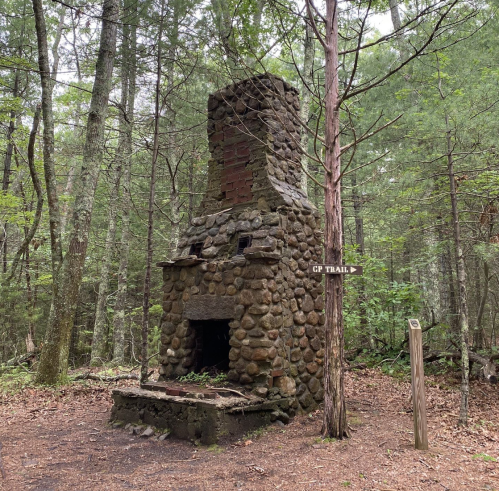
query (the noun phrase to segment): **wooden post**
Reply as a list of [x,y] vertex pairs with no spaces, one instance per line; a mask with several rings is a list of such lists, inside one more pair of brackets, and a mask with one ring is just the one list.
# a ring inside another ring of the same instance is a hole
[[428,445],[427,422],[426,410],[424,380],[423,355],[422,342],[422,332],[418,319],[408,319],[409,329],[409,340],[411,369],[412,389],[414,428],[415,448],[421,450],[428,450]]

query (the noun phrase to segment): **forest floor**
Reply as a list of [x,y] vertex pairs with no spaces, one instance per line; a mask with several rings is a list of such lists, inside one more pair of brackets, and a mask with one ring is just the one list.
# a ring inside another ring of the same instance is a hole
[[5,476],[0,478],[0,490],[58,491],[63,490],[200,490],[339,490],[343,489],[388,491],[419,490],[499,490],[499,387],[473,381],[470,398],[470,425],[464,429],[456,426],[460,399],[458,380],[432,376],[426,377],[429,437],[429,451],[413,450],[412,416],[409,399],[410,382],[383,375],[379,370],[367,369],[347,374],[346,388],[351,439],[326,443],[320,440],[321,412],[295,417],[288,426],[272,426],[231,444],[205,447],[185,441],[141,437],[123,429],[112,429],[108,424],[112,404],[110,394],[112,387],[134,385],[130,381],[108,384],[86,381],[55,389],[25,387],[15,393],[3,391],[0,395],[0,427],[1,461]]

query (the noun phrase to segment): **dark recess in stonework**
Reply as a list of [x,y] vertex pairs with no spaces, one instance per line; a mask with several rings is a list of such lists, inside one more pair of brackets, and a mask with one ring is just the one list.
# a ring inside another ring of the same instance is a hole
[[242,255],[244,251],[244,249],[251,246],[251,236],[243,236],[238,239],[238,244],[237,248],[236,255]]
[[195,371],[198,373],[207,372],[211,375],[215,375],[219,373],[228,371],[229,367],[229,355],[230,347],[229,342],[230,338],[229,331],[230,329],[229,324],[230,320],[209,320],[205,321],[191,321],[191,325],[195,330],[196,334],[195,343],[196,343],[195,350],[196,354],[195,363]]
[[203,246],[203,242],[198,242],[196,243],[191,245],[189,254],[191,255],[195,255],[198,257],[200,257],[202,250]]

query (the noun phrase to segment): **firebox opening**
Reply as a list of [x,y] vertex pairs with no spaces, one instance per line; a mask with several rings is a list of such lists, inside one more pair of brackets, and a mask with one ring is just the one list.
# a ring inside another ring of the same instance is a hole
[[214,376],[221,372],[225,372],[229,370],[229,354],[230,348],[229,324],[230,320],[220,320],[195,321],[191,321],[191,325],[194,329],[196,333],[196,337],[195,350],[196,354],[195,363],[195,373],[203,373],[207,372]]

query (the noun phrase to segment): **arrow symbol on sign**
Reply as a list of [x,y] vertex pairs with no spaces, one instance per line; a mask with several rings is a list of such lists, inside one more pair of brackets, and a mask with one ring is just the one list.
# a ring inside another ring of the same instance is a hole
[[354,273],[357,269],[353,267],[350,267],[350,273]]

